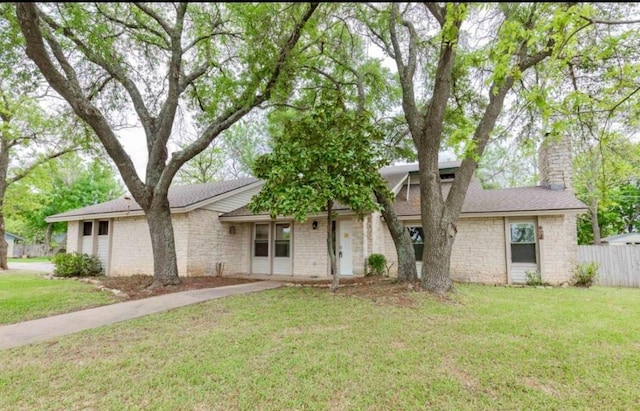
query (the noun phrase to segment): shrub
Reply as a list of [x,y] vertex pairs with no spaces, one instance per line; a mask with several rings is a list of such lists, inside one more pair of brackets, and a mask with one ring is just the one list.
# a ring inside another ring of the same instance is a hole
[[97,257],[86,254],[82,254],[77,252],[71,253],[59,253],[53,257],[52,261],[55,265],[54,276],[63,277],[86,276],[102,275],[102,268],[100,260]]
[[368,260],[368,265],[370,269],[367,273],[367,276],[372,275],[378,276],[382,276],[385,272],[386,266],[386,259],[384,255],[380,254],[374,254],[369,255]]
[[548,283],[543,281],[541,275],[541,273],[537,270],[533,271],[528,271],[524,274],[526,274],[526,284],[530,286],[544,286],[549,285]]
[[594,284],[597,278],[598,274],[598,265],[594,261],[589,263],[581,263],[577,264],[574,273],[572,280],[572,285],[580,287],[585,287],[587,288]]

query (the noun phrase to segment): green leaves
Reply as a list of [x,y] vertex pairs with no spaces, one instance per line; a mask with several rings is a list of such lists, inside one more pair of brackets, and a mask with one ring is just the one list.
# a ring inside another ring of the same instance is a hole
[[323,211],[328,201],[338,202],[361,216],[378,208],[372,193],[377,188],[384,190],[385,185],[377,171],[384,163],[372,143],[382,138],[378,130],[373,127],[368,118],[343,109],[332,100],[321,102],[309,111],[301,112],[286,110],[275,113],[272,117],[273,151],[257,158],[253,170],[256,177],[266,180],[263,188],[252,200],[248,207],[255,213],[268,211],[273,219],[278,215],[291,216],[300,221],[306,219],[307,215]]

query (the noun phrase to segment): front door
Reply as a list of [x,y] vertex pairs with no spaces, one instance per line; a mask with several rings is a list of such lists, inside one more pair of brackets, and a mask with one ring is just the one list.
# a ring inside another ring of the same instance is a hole
[[539,269],[538,264],[538,259],[536,222],[532,220],[522,220],[520,221],[510,221],[509,227],[510,251],[511,262],[510,279],[510,283],[523,284],[527,282],[527,272],[535,272]]
[[339,221],[339,242],[338,246],[339,268],[340,275],[349,276],[353,274],[352,237],[352,222],[348,220],[343,221]]

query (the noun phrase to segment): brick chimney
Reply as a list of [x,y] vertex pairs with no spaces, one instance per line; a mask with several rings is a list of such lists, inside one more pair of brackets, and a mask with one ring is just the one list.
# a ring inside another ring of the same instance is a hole
[[561,138],[550,136],[548,132],[538,150],[538,161],[540,185],[555,190],[565,190],[573,192],[572,177],[572,162],[571,143],[569,138],[565,137]]

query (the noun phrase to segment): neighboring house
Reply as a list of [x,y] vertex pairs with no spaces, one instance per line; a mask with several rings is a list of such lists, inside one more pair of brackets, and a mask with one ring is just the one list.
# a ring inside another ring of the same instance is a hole
[[14,255],[14,247],[15,241],[21,241],[25,240],[21,237],[11,233],[5,232],[4,237],[4,238],[8,245],[7,253],[7,257],[11,258],[12,257],[17,257],[15,256]]
[[[526,281],[526,272],[539,270],[544,281],[558,284],[569,280],[577,257],[576,215],[586,211],[585,205],[575,198],[571,189],[570,156],[567,151],[544,149],[540,151],[542,186],[484,191],[475,177],[469,188],[458,225],[451,265],[454,280],[487,283],[522,283]],[[271,219],[267,213],[254,215],[245,207],[262,186],[262,181],[249,178],[233,181],[172,187],[169,192],[173,221],[179,274],[192,276],[213,274],[216,266],[224,265],[224,273],[291,275],[319,278],[330,276],[326,240],[326,216],[322,213],[310,216],[304,223],[285,216]],[[47,222],[68,221],[67,252],[78,251],[100,256],[108,275],[152,274],[153,264],[149,231],[142,210],[133,200],[119,199],[48,217]],[[338,207],[334,228],[340,275],[363,275],[368,254],[383,253],[397,268],[395,246],[380,213],[371,213],[361,221],[348,208]],[[419,192],[417,164],[383,168],[381,173],[396,196],[395,208],[399,218],[410,230],[419,260],[422,254],[424,234],[420,225]],[[440,163],[440,174],[446,196],[460,162]]]
[[601,242],[606,244],[613,245],[640,245],[640,233],[634,233],[630,233],[615,235],[604,238],[601,239]]

